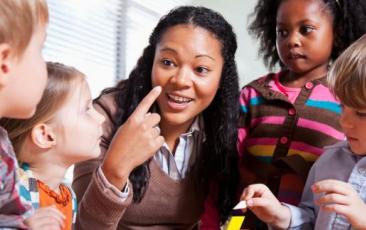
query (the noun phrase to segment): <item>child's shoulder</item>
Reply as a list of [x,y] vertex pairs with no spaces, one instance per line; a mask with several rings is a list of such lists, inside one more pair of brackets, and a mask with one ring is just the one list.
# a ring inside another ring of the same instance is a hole
[[270,82],[273,81],[276,76],[281,74],[282,72],[281,70],[280,72],[274,73],[269,73],[254,80],[250,82],[243,87],[241,91],[241,98],[246,98],[257,97],[261,95],[267,95],[272,89]]
[[276,75],[280,74],[282,72],[277,72],[279,73],[269,73],[265,75],[261,76],[258,78],[252,81],[245,85],[244,86],[242,89],[243,91],[246,88],[256,86],[263,86],[268,85],[269,81],[273,79]]
[[336,144],[324,147],[324,153],[320,156],[316,162],[316,164],[324,164],[322,163],[328,164],[333,161],[336,160],[342,159],[345,156],[352,155],[352,153],[350,151],[347,141],[341,141],[337,143]]
[[6,130],[0,126],[0,155],[6,155],[10,157],[15,158],[15,156],[11,143],[9,139],[8,134]]

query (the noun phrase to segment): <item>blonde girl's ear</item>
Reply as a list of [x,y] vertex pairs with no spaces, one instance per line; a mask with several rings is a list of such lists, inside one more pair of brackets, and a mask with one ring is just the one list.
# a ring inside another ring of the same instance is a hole
[[56,136],[52,128],[48,125],[44,123],[39,123],[32,128],[31,135],[32,142],[40,148],[44,149],[51,148],[56,145]]
[[7,84],[9,76],[10,76],[9,71],[10,73],[11,59],[11,48],[7,43],[4,43],[0,44],[0,89],[4,87]]

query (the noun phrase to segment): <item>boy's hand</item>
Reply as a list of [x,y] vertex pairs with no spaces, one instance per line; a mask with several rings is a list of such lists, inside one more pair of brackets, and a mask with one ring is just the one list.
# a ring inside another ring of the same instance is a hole
[[28,227],[31,230],[59,230],[63,228],[64,227],[64,223],[65,217],[58,209],[53,206],[49,206],[51,207],[46,207],[37,209],[31,217],[27,218],[24,222]]
[[316,202],[320,207],[322,209],[329,212],[335,212],[346,217],[352,226],[356,229],[366,229],[366,220],[365,216],[366,210],[366,206],[363,200],[359,196],[358,194],[351,185],[343,181],[333,180],[330,179],[317,182],[312,187],[313,193],[325,193]]
[[283,229],[288,228],[291,218],[291,214],[289,208],[281,204],[278,200],[272,193],[266,185],[262,184],[253,184],[244,189],[242,194],[241,199],[246,201],[247,208],[249,208],[258,218],[274,227]]

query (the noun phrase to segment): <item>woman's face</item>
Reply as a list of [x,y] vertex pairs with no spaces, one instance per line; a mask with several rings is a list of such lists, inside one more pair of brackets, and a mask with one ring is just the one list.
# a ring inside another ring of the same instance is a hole
[[157,100],[161,117],[161,123],[171,126],[184,126],[189,127],[196,116],[209,106],[216,94],[220,81],[224,61],[221,52],[221,43],[216,39],[212,33],[200,27],[184,24],[169,28],[163,35],[156,47],[155,55],[152,70],[152,86],[160,85],[163,91]]

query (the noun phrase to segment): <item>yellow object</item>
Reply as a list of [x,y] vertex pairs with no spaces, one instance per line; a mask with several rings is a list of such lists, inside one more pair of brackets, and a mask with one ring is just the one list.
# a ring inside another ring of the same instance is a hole
[[232,216],[230,219],[230,220],[226,229],[227,230],[240,230],[243,222],[244,222],[245,216]]

